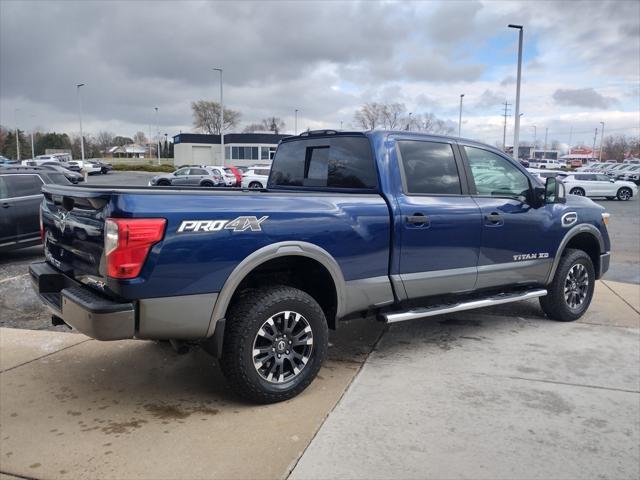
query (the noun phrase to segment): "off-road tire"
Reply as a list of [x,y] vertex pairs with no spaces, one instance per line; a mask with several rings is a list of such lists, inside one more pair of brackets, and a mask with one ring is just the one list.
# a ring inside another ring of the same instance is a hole
[[581,196],[585,196],[585,190],[581,188],[577,187],[575,187],[571,189],[569,193],[574,195]]
[[[540,297],[539,301],[542,309],[548,318],[558,321],[568,322],[577,320],[586,312],[592,300],[595,284],[595,272],[593,264],[588,254],[582,250],[572,249],[566,249],[561,258],[557,268],[552,282],[547,287],[548,293],[545,297]],[[583,265],[586,270],[588,278],[588,285],[584,301],[576,308],[571,308],[568,304],[565,294],[566,283],[569,272],[575,265]]]
[[627,187],[623,187],[618,190],[617,195],[618,200],[625,201],[627,201],[631,199],[633,194],[631,189]]
[[[286,286],[280,285],[253,290],[251,295],[241,296],[240,301],[235,301],[228,311],[224,336],[221,362],[222,371],[232,389],[241,397],[252,402],[266,404],[287,400],[301,393],[315,378],[327,354],[328,342],[328,330],[326,318],[320,306],[310,295],[298,289]],[[297,375],[283,383],[272,383],[261,377],[254,365],[253,348],[256,335],[266,320],[281,311],[293,311],[303,315],[312,330],[313,340],[313,349],[307,363]]]

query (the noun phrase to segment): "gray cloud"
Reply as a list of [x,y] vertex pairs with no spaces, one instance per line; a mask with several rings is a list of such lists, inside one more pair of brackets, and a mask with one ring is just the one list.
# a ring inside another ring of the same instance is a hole
[[[334,126],[341,120],[349,122],[356,108],[368,101],[402,102],[415,111],[427,109],[444,118],[456,116],[456,99],[460,91],[479,98],[479,108],[469,109],[469,115],[482,115],[487,106],[504,101],[500,90],[512,81],[500,64],[492,65],[492,53],[513,45],[495,45],[495,40],[510,22],[526,24],[526,35],[564,52],[583,69],[592,68],[596,77],[589,86],[638,78],[638,2],[588,2],[575,6],[574,2],[377,2],[282,2],[212,2],[28,1],[0,0],[0,124],[14,124],[13,108],[19,107],[18,124],[35,123],[47,129],[71,129],[77,124],[76,82],[87,83],[82,93],[87,128],[96,130],[105,128],[129,135],[156,122],[153,107],[159,106],[158,124],[170,133],[191,128],[190,101],[218,98],[218,75],[210,69],[221,65],[225,70],[225,104],[242,112],[246,124],[268,115],[282,116],[292,129],[294,108],[300,110],[299,125]],[[542,63],[534,56],[525,68],[525,82],[530,71],[554,83],[559,66]],[[448,92],[447,87],[460,84],[461,90]],[[523,90],[523,103],[532,87]],[[560,80],[550,88],[564,87]]]
[[558,89],[554,92],[553,97],[554,101],[558,104],[572,106],[590,108],[606,109],[618,102],[616,98],[610,97],[606,97],[598,93],[592,88],[584,88],[582,89]]

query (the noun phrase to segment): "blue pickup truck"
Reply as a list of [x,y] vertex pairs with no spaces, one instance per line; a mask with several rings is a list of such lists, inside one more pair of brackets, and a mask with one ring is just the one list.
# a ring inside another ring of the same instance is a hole
[[265,404],[290,398],[304,390],[315,377],[327,353],[328,329],[339,329],[339,320],[367,314],[390,323],[539,297],[543,312],[552,319],[569,322],[582,316],[590,304],[596,280],[608,270],[610,245],[606,225],[609,214],[586,197],[566,196],[562,184],[550,177],[544,185],[510,157],[487,145],[456,138],[390,131],[350,132],[314,131],[282,140],[275,155],[267,187],[262,190],[217,189],[168,187],[45,186],[41,214],[46,261],[29,266],[37,293],[52,311],[54,323],[64,323],[100,341],[130,338],[197,342],[219,358],[226,379],[242,397]]

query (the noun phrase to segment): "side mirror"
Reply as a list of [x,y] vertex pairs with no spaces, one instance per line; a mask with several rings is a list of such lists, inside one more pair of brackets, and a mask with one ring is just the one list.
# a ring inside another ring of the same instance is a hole
[[550,177],[546,179],[545,188],[544,198],[545,204],[564,203],[566,202],[566,196],[564,184],[554,177]]
[[615,183],[615,179],[614,178],[610,178],[609,180],[611,183]]

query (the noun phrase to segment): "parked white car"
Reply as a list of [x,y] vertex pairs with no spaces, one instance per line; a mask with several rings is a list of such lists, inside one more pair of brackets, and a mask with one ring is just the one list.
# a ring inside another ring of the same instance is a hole
[[546,179],[550,177],[556,177],[561,180],[568,174],[565,172],[554,170],[528,168],[527,170],[534,175],[544,183],[545,183]]
[[547,169],[566,169],[567,167],[566,162],[554,159],[538,159],[534,160],[530,160],[530,168]]
[[573,195],[593,197],[605,197],[608,199],[613,199],[617,197],[620,200],[626,201],[638,195],[638,188],[635,183],[627,181],[615,181],[604,174],[584,173],[577,173],[566,177],[561,180],[565,186],[566,192]]
[[223,181],[225,186],[235,186],[237,181],[235,176],[230,169],[220,166],[206,166],[207,169],[213,172],[219,176]]
[[624,170],[624,171],[617,175],[616,179],[619,180],[635,182],[636,186],[640,184],[640,164],[636,165],[637,164],[633,164],[630,168]]
[[67,164],[80,167],[82,172],[86,172],[91,175],[92,174],[101,173],[101,168],[99,165],[92,163],[88,161],[77,160],[67,161]]
[[269,167],[250,167],[244,172],[242,176],[242,180],[241,184],[242,188],[257,189],[261,189],[266,187],[270,171]]

